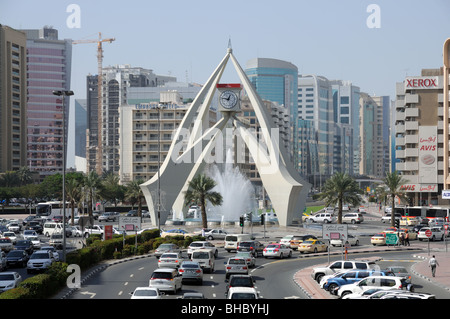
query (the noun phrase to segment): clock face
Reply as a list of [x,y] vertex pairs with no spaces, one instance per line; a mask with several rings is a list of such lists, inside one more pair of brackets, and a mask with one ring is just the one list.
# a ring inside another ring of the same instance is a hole
[[234,107],[237,103],[238,101],[238,97],[236,93],[232,91],[226,90],[228,91],[223,91],[220,96],[220,104],[225,108],[230,109]]

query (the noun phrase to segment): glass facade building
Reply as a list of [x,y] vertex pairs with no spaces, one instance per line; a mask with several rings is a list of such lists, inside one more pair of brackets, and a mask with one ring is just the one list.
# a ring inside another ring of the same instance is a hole
[[[27,35],[27,77],[28,87],[27,120],[28,153],[27,160],[30,170],[39,172],[40,179],[57,172],[62,172],[63,166],[63,113],[66,118],[66,142],[68,129],[69,103],[68,97],[53,96],[53,90],[70,90],[72,40],[58,40],[58,30],[45,27],[39,30],[24,30]],[[63,98],[67,99],[64,103],[66,110],[63,110]]]

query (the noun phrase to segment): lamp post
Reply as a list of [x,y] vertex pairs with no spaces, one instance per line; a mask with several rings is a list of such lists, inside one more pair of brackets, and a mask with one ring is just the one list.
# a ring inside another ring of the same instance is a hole
[[63,167],[62,182],[62,186],[63,218],[63,257],[62,259],[64,263],[66,260],[66,205],[65,182],[66,160],[66,122],[65,101],[65,97],[74,95],[74,91],[61,90],[53,91],[53,95],[62,96],[63,121]]

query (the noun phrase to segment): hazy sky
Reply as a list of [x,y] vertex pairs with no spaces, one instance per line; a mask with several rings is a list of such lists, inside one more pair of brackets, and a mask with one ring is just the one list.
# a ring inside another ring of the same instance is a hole
[[[450,0],[413,1],[409,0],[320,0],[313,1],[293,0],[231,0],[227,1],[205,0],[126,1],[84,0],[0,0],[0,23],[18,29],[40,29],[46,24],[58,29],[60,39],[69,38],[74,40],[98,38],[98,32],[102,32],[103,38],[116,38],[116,42],[104,44],[103,66],[125,64],[152,69],[156,74],[176,76],[180,82],[187,80],[202,84],[206,81],[226,53],[230,37],[234,54],[244,69],[248,60],[257,57],[278,59],[288,61],[296,65],[300,74],[316,74],[332,79],[349,80],[369,94],[388,95],[395,100],[395,83],[404,80],[405,75],[420,75],[421,68],[439,68],[442,64],[442,49],[444,41],[450,36]],[[86,74],[97,74],[96,43],[73,45],[71,89],[76,93],[73,99],[86,97]],[[222,81],[237,82],[238,78],[229,65]],[[74,3],[79,10],[67,12]],[[374,3],[379,10],[369,10]]]

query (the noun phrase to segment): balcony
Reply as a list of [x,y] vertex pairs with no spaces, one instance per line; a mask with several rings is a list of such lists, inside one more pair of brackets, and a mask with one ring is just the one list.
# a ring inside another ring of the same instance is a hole
[[405,94],[405,102],[406,104],[411,103],[419,103],[419,95],[417,94]]
[[406,107],[405,112],[406,117],[419,117],[419,109],[417,108],[407,108]]
[[405,150],[396,150],[395,153],[396,158],[398,159],[405,158]]
[[416,148],[407,148],[405,151],[405,156],[408,157],[418,157],[418,149]]
[[417,121],[406,121],[405,124],[405,129],[408,130],[418,130],[418,128],[419,126]]
[[404,133],[405,131],[405,125],[403,124],[399,124],[395,125],[395,132],[398,133]]
[[405,138],[405,143],[410,144],[417,144],[418,142],[418,135],[406,135]]

